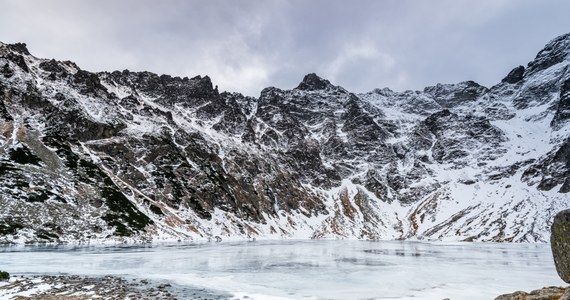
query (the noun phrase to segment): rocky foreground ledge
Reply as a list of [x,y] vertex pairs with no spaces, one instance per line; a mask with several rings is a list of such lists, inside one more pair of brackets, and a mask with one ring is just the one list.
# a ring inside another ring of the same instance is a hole
[[86,277],[74,275],[60,275],[56,276],[39,275],[35,276],[15,276],[8,282],[0,282],[0,299],[22,300],[26,299],[49,300],[76,300],[99,299],[159,299],[164,300],[187,299],[215,299],[227,299],[230,295],[220,295],[204,289],[178,289],[170,284],[162,282],[154,282],[143,279],[134,279],[128,280],[124,278],[114,276],[94,277]]
[[563,287],[547,287],[532,291],[529,293],[521,291],[513,292],[515,293],[501,295],[495,298],[495,300],[570,300],[570,287],[565,288]]

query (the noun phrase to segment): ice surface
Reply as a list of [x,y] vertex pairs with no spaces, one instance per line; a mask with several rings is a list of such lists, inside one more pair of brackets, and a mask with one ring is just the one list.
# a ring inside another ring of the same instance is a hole
[[565,285],[556,274],[549,246],[544,244],[509,244],[388,241],[375,242],[367,241],[290,241],[270,241],[192,244],[170,244],[149,246],[35,247],[14,247],[0,248],[0,268],[15,274],[43,274],[112,275],[170,281],[177,287],[203,288],[240,298],[247,296],[251,299],[441,299],[493,299],[500,294],[522,290],[527,291],[545,286]]

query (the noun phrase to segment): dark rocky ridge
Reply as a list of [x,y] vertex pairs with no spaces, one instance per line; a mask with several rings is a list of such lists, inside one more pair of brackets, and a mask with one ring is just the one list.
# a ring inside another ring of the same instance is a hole
[[[387,89],[356,95],[314,74],[307,74],[296,89],[265,88],[257,99],[235,93],[219,92],[208,76],[193,78],[125,71],[90,73],[71,63],[32,57],[23,44],[0,45],[0,184],[0,206],[0,242],[57,242],[124,237],[146,240],[161,235],[179,238],[209,238],[215,235],[249,237],[253,236],[392,238],[420,237],[504,241],[544,241],[551,214],[562,206],[570,185],[570,166],[568,153],[568,35],[550,42],[527,69],[519,67],[510,72],[501,83],[489,89],[471,81],[427,87],[422,91],[394,92]],[[547,147],[533,147],[541,137],[524,130],[537,126],[548,131]],[[537,223],[509,223],[504,216],[515,210]],[[459,203],[451,217],[438,208],[452,201]],[[535,196],[551,204],[538,210],[532,203]],[[455,198],[458,190],[471,190],[470,200]],[[500,191],[504,196],[494,210],[488,205]],[[476,192],[482,185],[488,194]],[[521,192],[509,189],[514,183]]]

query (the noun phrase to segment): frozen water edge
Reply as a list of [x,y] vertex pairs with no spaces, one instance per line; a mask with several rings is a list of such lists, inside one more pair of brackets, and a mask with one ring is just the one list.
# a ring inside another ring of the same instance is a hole
[[247,296],[251,299],[441,299],[493,299],[498,295],[519,290],[529,290],[546,286],[565,285],[556,275],[549,245],[541,244],[448,243],[440,242],[384,241],[379,242],[361,241],[310,241],[287,240],[281,241],[235,242],[188,244],[93,246],[88,247],[62,246],[29,247],[19,246],[0,248],[0,267],[14,274],[72,274],[90,276],[114,275],[129,278],[146,278],[159,281],[168,281],[177,287],[202,288],[232,295],[237,300]]

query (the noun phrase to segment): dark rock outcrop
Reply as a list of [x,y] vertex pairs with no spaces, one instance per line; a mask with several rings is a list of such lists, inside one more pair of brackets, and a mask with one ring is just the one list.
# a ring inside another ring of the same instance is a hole
[[467,81],[456,84],[438,84],[435,86],[425,87],[424,92],[432,96],[435,101],[443,108],[451,108],[471,102],[475,101],[479,97],[483,95],[487,90],[487,88],[473,81]]
[[27,73],[30,71],[26,62],[23,56],[22,55],[11,52],[5,57],[19,67],[25,72]]
[[514,84],[521,81],[523,78],[524,73],[525,69],[524,66],[518,66],[509,72],[509,74],[504,78],[503,78],[501,82],[505,82],[510,84]]
[[415,149],[420,150],[426,150],[431,149],[433,159],[438,162],[443,163],[452,161],[459,162],[463,161],[470,156],[471,149],[478,148],[481,158],[491,160],[501,155],[504,150],[500,150],[500,147],[483,148],[482,145],[494,145],[498,146],[505,139],[501,130],[495,127],[485,117],[475,117],[471,115],[461,116],[451,112],[446,109],[431,115],[421,122],[415,127],[409,144]]
[[560,128],[570,120],[570,78],[564,82],[561,88],[560,95],[560,99],[556,108],[555,114],[551,122],[551,126],[556,129]]
[[524,75],[530,75],[532,74],[548,68],[562,62],[567,59],[567,58],[570,53],[570,33],[559,36],[550,42],[539,52],[534,60],[529,63],[527,68]]
[[542,159],[529,167],[522,175],[522,179],[525,181],[531,181],[535,178],[539,183],[537,189],[549,191],[556,186],[561,184],[559,191],[561,193],[566,193],[570,192],[570,138],[567,138],[560,146],[556,147]]
[[7,45],[8,49],[9,49],[15,52],[25,55],[30,55],[30,53],[27,48],[27,45],[24,43],[16,43],[12,44],[9,44]]
[[327,88],[327,87],[331,86],[331,83],[327,80],[323,79],[314,73],[309,73],[311,74],[308,74],[304,77],[302,82],[298,85],[296,89],[309,91],[322,90]]

